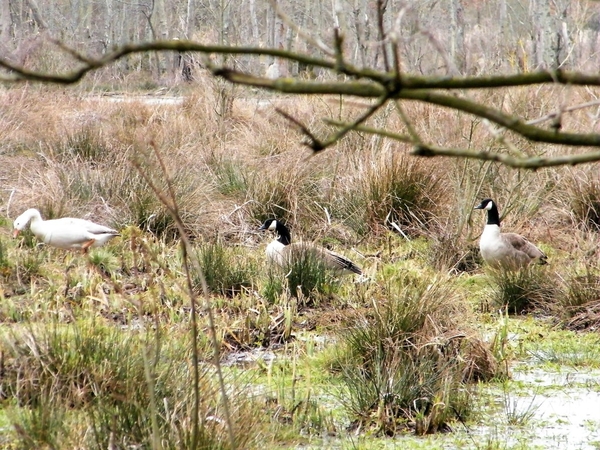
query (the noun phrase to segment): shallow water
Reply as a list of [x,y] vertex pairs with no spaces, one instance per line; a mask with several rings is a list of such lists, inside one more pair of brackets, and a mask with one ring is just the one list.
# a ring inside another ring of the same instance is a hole
[[[488,417],[484,419],[486,423],[461,432],[478,438],[479,442],[484,441],[503,443],[508,448],[562,449],[591,450],[600,448],[600,371],[581,371],[571,368],[565,368],[555,371],[547,371],[537,368],[529,370],[522,370],[517,366],[513,372],[512,380],[518,383],[518,388],[514,383],[505,394],[500,387],[491,388],[490,393],[501,406]],[[508,423],[508,417],[517,418],[529,415],[522,425]]]
[[[511,380],[505,393],[501,384],[481,384],[481,394],[492,399],[475,414],[479,424],[466,426],[455,423],[453,433],[432,435],[423,437],[405,436],[392,439],[376,439],[364,436],[351,438],[369,448],[385,449],[392,448],[423,449],[524,449],[589,450],[600,449],[600,370],[584,369],[563,366],[555,370],[546,370],[531,364],[520,363],[513,367]],[[258,359],[268,363],[279,356],[270,350],[255,350],[247,352],[240,352],[230,356],[225,364],[252,368]],[[303,449],[323,448],[328,449],[346,448],[348,436],[342,437],[343,433],[339,436],[327,439],[315,438],[318,444],[306,444],[295,447]],[[332,397],[325,402],[332,408],[340,407],[338,400]],[[346,428],[340,424],[340,430]]]
[[534,408],[533,417],[529,428],[533,428],[534,433],[531,438],[531,443],[545,448],[576,449],[600,449],[600,372],[579,372],[575,369],[569,368],[556,372],[551,372],[538,369],[523,372],[515,371],[513,375],[514,380],[523,383],[528,393],[524,396],[519,396],[516,404],[517,408]]

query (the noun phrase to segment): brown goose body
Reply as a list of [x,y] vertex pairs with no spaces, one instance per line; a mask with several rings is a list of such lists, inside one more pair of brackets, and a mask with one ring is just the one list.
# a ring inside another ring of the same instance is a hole
[[323,263],[326,267],[332,270],[355,273],[361,276],[362,270],[354,262],[343,256],[329,250],[307,242],[302,242],[292,243],[290,233],[288,228],[280,222],[275,219],[267,219],[259,229],[273,231],[277,233],[277,238],[270,243],[266,249],[267,258],[277,264],[283,266],[290,263],[295,259],[308,255]]
[[488,220],[479,241],[480,251],[485,262],[491,266],[497,268],[503,268],[509,270],[518,270],[527,266],[533,262],[546,263],[547,257],[540,249],[524,237],[515,233],[502,233],[500,229],[500,222],[498,210],[494,202],[490,199],[485,199],[475,209],[487,210],[488,214]]

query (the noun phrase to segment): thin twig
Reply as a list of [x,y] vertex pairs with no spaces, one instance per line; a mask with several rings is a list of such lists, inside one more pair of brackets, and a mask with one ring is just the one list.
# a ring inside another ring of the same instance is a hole
[[496,161],[511,167],[516,168],[535,169],[565,165],[575,165],[593,162],[600,161],[600,151],[591,152],[574,155],[564,155],[556,157],[551,157],[535,156],[524,158],[515,157],[505,154],[484,151],[480,152],[476,152],[469,150],[453,148],[442,148],[430,145],[423,145],[415,148],[412,154],[425,157],[442,156],[476,159],[487,161]]
[[309,141],[303,143],[312,149],[315,154],[326,149],[340,140],[349,132],[353,130],[358,126],[369,118],[387,102],[388,98],[389,97],[385,96],[381,98],[365,112],[354,121],[344,126],[326,140],[322,141],[315,137],[313,133],[296,119],[290,115],[278,109],[277,111],[300,128],[301,131],[308,137]]
[[56,45],[64,51],[69,54],[75,59],[85,64],[93,64],[93,60],[82,54],[73,48],[68,46],[59,40],[54,38],[50,38],[50,42]]
[[[371,134],[375,134],[402,142],[414,144],[416,143],[412,137],[408,135],[404,135],[388,131],[388,130],[370,127],[364,125],[360,125],[355,127],[355,131],[364,132]],[[331,125],[341,127],[347,127],[351,124],[348,122],[344,122],[330,119],[326,119],[325,122]]]
[[[561,110],[563,113],[572,112],[577,110],[600,105],[600,99],[592,101],[569,107],[565,107]],[[557,113],[553,112],[544,116],[534,119],[528,121],[525,123],[529,125],[533,125],[550,120],[555,120]]]
[[[192,359],[194,379],[194,400],[192,424],[192,437],[191,448],[196,448],[199,437],[199,407],[200,401],[199,382],[200,384],[197,334],[198,334],[196,299],[191,278],[191,273],[189,265],[189,250],[191,246],[187,233],[179,212],[172,181],[169,176],[167,169],[157,147],[153,143],[152,147],[162,172],[165,178],[169,195],[165,196],[161,190],[157,187],[138,161],[134,159],[132,163],[161,202],[167,209],[173,218],[180,234],[183,266],[186,277],[191,310],[192,346]],[[195,269],[199,275],[201,282],[205,299],[205,309],[208,313],[209,327],[214,353],[214,363],[218,378],[231,448],[236,449],[235,438],[229,407],[228,397],[220,362],[220,348],[217,335],[212,307],[204,274],[199,264],[195,261]]]
[[308,43],[319,49],[329,56],[334,56],[334,51],[318,38],[314,38],[309,34],[303,30],[286,14],[283,11],[279,6],[276,0],[268,0],[270,5],[275,11],[278,17],[289,27],[294,31],[303,39]]
[[386,49],[385,43],[386,35],[385,36],[384,19],[385,12],[387,5],[387,0],[377,0],[377,19],[378,39],[380,43],[384,64],[385,71],[388,72],[390,71],[390,65]]
[[418,133],[402,107],[400,101],[396,100],[394,102],[397,110],[403,122],[407,128],[408,132],[412,139],[414,143],[420,144],[422,141]]
[[323,150],[325,148],[321,141],[303,124],[297,119],[283,110],[276,106],[275,111],[298,127],[303,134],[309,139],[303,142],[303,144],[307,145],[316,152]]

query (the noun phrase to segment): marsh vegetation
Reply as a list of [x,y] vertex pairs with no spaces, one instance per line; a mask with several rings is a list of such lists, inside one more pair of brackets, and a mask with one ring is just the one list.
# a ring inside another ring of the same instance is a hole
[[[403,144],[353,132],[326,152],[313,156],[301,145],[298,133],[266,103],[292,108],[301,121],[323,127],[314,119],[335,108],[343,120],[357,107],[338,98],[263,96],[240,88],[227,116],[215,115],[217,90],[206,79],[173,92],[181,103],[112,102],[88,94],[84,88],[13,86],[0,91],[2,110],[0,261],[0,443],[11,448],[162,448],[212,448],[379,448],[402,444],[482,448],[521,448],[488,430],[483,442],[471,439],[463,433],[500,416],[515,429],[536,419],[535,401],[519,401],[515,373],[535,366],[598,369],[594,334],[600,315],[597,213],[600,196],[598,167],[584,166],[522,171],[489,162],[412,157]],[[482,264],[476,245],[485,220],[473,207],[484,197],[493,197],[504,209],[503,227],[526,235],[547,253],[551,264],[514,273],[488,271]],[[122,235],[85,256],[40,245],[30,233],[11,240],[12,220],[28,207],[38,207],[46,219],[64,216],[83,217],[119,229]],[[270,238],[256,230],[270,216],[287,222],[295,238],[311,241],[349,257],[363,268],[365,279],[325,276],[310,262],[281,270],[268,265],[263,251]],[[418,132],[432,142],[443,139],[447,146],[493,148],[499,144],[478,122],[432,106],[406,103]],[[503,99],[515,106],[540,110],[559,88],[542,88],[534,98],[525,91],[477,92],[483,102]],[[594,118],[578,111],[564,119],[576,130],[592,127]],[[384,122],[391,131],[404,129],[401,121],[384,112],[371,120]],[[179,243],[182,229],[192,251],[185,253]],[[582,104],[594,97],[589,90],[576,100]],[[178,205],[178,217],[173,217],[170,200]],[[490,390],[502,397],[495,407]],[[218,344],[217,364],[212,332]]]

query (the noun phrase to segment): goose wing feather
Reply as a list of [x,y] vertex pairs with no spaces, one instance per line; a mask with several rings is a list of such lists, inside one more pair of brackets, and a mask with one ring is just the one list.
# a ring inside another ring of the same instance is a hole
[[92,231],[84,224],[58,219],[44,222],[42,226],[33,226],[32,231],[37,237],[47,244],[66,249],[75,248],[82,248],[83,244],[91,240],[95,241],[91,246],[96,247],[103,245],[112,238],[118,235],[117,231],[106,227],[99,226],[99,228],[90,227]]
[[88,220],[77,218],[62,218],[49,221],[47,223],[53,222],[54,225],[64,227],[75,229],[76,228],[82,229],[92,234],[118,234],[117,230],[104,226]]
[[356,264],[347,258],[332,251],[324,250],[328,257],[332,259],[338,267],[352,272],[356,274],[361,275],[362,271]]
[[333,269],[343,269],[360,275],[363,271],[357,265],[347,258],[332,251],[314,245],[309,243],[301,242],[293,243],[285,247],[286,254],[299,254],[303,252],[309,252],[322,261],[329,267]]
[[515,233],[503,233],[502,235],[505,240],[516,250],[525,253],[529,258],[534,259],[538,259],[545,260],[546,256],[541,250],[524,237]]

